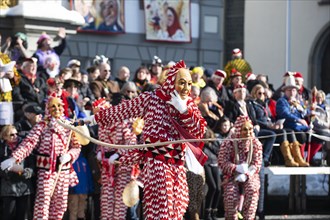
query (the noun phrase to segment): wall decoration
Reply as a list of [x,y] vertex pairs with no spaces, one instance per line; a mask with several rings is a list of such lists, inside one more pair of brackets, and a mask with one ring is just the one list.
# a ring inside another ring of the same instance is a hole
[[75,10],[82,14],[85,20],[85,25],[79,28],[78,31],[85,32],[111,33],[125,33],[125,19],[124,4],[124,0],[74,0],[73,4],[73,10]]
[[176,1],[172,0],[144,0],[145,19],[146,31],[146,39],[152,41],[158,41],[181,42],[191,42],[191,30],[190,7],[190,0],[180,0]]

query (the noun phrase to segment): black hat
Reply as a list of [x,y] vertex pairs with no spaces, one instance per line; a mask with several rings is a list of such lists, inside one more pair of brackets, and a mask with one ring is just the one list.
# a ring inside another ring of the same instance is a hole
[[29,105],[24,108],[24,112],[29,113],[33,113],[39,115],[39,114],[43,114],[44,112],[40,106],[31,104]]
[[77,79],[73,77],[70,78],[66,80],[65,81],[63,87],[64,88],[65,88],[69,87],[73,85],[79,88],[82,87],[82,83]]

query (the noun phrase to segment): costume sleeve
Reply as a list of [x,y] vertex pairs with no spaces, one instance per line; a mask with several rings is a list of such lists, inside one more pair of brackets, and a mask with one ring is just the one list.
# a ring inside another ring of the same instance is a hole
[[78,159],[79,155],[81,151],[81,146],[78,141],[76,137],[74,132],[72,132],[72,136],[70,142],[70,148],[68,152],[71,156],[73,162]]
[[218,162],[219,166],[222,171],[223,175],[228,176],[232,176],[235,174],[236,166],[234,163],[234,157],[233,159],[234,152],[233,154],[234,149],[233,142],[228,140],[226,140],[221,144],[219,153],[218,158]]
[[33,149],[38,145],[39,145],[40,139],[41,134],[42,136],[42,131],[43,131],[46,125],[46,123],[38,123],[38,124],[34,126],[26,138],[24,138],[24,139],[17,149],[17,150],[14,151],[12,155],[18,162],[20,162],[29,155],[30,155]]
[[97,123],[101,126],[109,126],[115,123],[119,123],[126,119],[138,117],[142,117],[144,114],[144,110],[148,105],[150,98],[150,93],[146,92],[131,100],[126,100],[122,101],[119,105],[113,106],[107,109],[102,110],[95,115],[95,119]]
[[201,113],[198,108],[194,103],[192,100],[189,100],[187,104],[188,109],[187,113],[183,114],[182,115],[181,113],[179,117],[182,123],[182,127],[186,129],[189,133],[197,138],[202,138],[204,135],[206,127],[206,122],[204,118],[202,117]]
[[258,139],[256,137],[253,141],[253,153],[252,160],[249,166],[249,170],[255,170],[254,175],[259,175],[260,167],[261,169],[262,157],[262,145]]

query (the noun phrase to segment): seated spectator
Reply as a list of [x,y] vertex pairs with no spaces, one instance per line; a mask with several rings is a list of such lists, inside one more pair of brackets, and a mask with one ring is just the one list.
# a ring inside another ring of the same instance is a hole
[[[325,94],[322,90],[318,90],[316,93],[316,101],[315,112],[315,116],[314,121],[312,118],[313,127],[313,131],[317,134],[329,137],[330,135],[330,107],[326,104],[325,99]],[[323,142],[323,141],[317,138],[313,137],[312,138],[311,147],[310,151],[310,155],[308,155],[307,162],[311,161],[312,164],[315,164],[313,160],[314,157],[317,152],[322,148]],[[330,152],[330,142],[325,142],[326,144],[327,154],[329,154]]]
[[79,89],[81,88],[82,84],[78,79],[72,77],[72,78],[65,80],[63,87],[68,93],[67,99],[68,101],[70,111],[71,109],[72,115],[69,115],[70,118],[73,118],[74,114],[76,117],[76,119],[86,118],[86,114],[84,113],[82,109],[83,107],[83,99],[82,101],[79,97]]
[[192,85],[191,88],[191,92],[190,96],[194,101],[197,106],[200,102],[200,88],[196,86]]
[[151,79],[150,78],[150,83],[155,85],[158,84],[159,79],[161,74],[163,70],[163,66],[162,61],[158,56],[154,56],[152,62],[150,69]]
[[45,58],[45,59],[43,67],[39,72],[40,77],[42,77],[46,82],[48,78],[54,78],[58,75],[60,71],[59,66],[59,64],[57,60],[55,55],[50,55]]
[[312,97],[311,92],[311,90],[307,88],[303,85],[304,81],[303,76],[300,72],[295,72],[294,75],[296,84],[298,88],[298,90],[297,91],[299,100],[303,102],[304,106],[309,106],[309,101],[310,101]]
[[197,86],[201,89],[205,87],[206,85],[206,84],[203,78],[202,78],[204,73],[204,69],[202,67],[198,66],[199,67],[194,67],[191,71],[191,76],[193,81],[193,85]]
[[227,86],[227,90],[229,99],[234,100],[233,94],[233,90],[234,90],[236,86],[242,84],[242,74],[238,71],[236,69],[232,69],[231,72],[229,80],[229,85]]
[[210,80],[207,82],[206,86],[209,87],[213,88],[215,90],[218,100],[218,104],[222,106],[224,108],[226,108],[226,105],[229,100],[228,93],[226,88],[223,84],[224,80],[226,77],[226,72],[222,70],[216,70],[212,75]]
[[200,110],[202,115],[205,119],[210,129],[215,130],[215,127],[219,120],[223,115],[223,108],[217,102],[217,96],[215,92],[211,87],[207,87],[201,92],[200,99],[200,104],[199,102],[198,107]]
[[100,74],[100,70],[95,66],[90,66],[92,67],[87,68],[88,78],[90,83],[97,79]]
[[120,67],[120,68],[118,72],[118,75],[116,76],[115,81],[117,81],[119,85],[120,90],[126,82],[130,79],[130,71],[128,67],[124,66]]
[[[304,117],[306,116],[306,111],[298,101],[296,98],[298,86],[297,88],[295,81],[294,76],[290,75],[286,77],[285,84],[282,89],[285,95],[277,100],[276,108],[276,112],[278,119],[285,119],[284,128],[289,128],[296,132],[300,132],[295,134],[298,140],[294,140],[290,146],[280,147],[285,160],[285,164],[288,166],[294,166],[298,163],[299,166],[305,167],[310,165],[303,158],[303,154],[305,147],[306,139],[307,141],[306,133],[302,133],[307,131],[310,129]],[[293,157],[294,160],[292,160],[292,155]]]
[[21,137],[26,137],[34,125],[38,123],[42,119],[44,112],[41,108],[40,106],[33,104],[27,104],[27,105],[23,107],[24,116],[19,121],[15,123],[15,126],[18,132],[18,135]]
[[83,101],[83,105],[86,110],[92,110],[92,103],[95,99],[95,97],[91,89],[90,90],[90,86],[89,77],[87,71],[83,70],[81,70],[81,79],[82,85],[79,91],[80,92],[80,96]]
[[[35,174],[34,175],[35,163],[36,165],[35,157],[31,155],[19,163],[15,163],[11,169],[3,171],[4,170],[0,169],[0,177],[1,184],[0,197],[2,201],[1,214],[1,219],[7,219],[24,220],[26,215],[32,215],[29,212],[31,208],[29,205],[29,198],[35,191],[35,187],[34,182],[32,178]],[[12,157],[12,153],[18,146],[22,140],[17,134],[16,128],[12,125],[7,125],[2,128],[0,135],[0,160],[1,162],[11,157]]]
[[150,74],[148,69],[144,66],[140,66],[135,72],[134,78],[133,81],[136,85],[138,89],[138,94],[142,93],[146,91],[151,91],[155,89],[155,85],[151,84],[148,80],[147,76]]
[[100,74],[97,79],[91,82],[90,86],[93,93],[96,99],[102,98],[105,97],[107,101],[111,102],[114,97],[115,99],[115,96],[120,96],[119,92],[120,92],[119,86],[117,82],[112,80],[110,80],[111,72],[110,60],[104,56],[103,55],[99,56],[97,55],[93,61],[94,65],[99,69]]

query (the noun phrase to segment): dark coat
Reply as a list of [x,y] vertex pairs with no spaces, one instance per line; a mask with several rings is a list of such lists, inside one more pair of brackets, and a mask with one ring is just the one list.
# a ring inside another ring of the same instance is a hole
[[[26,179],[24,176],[14,172],[8,171],[4,171],[0,169],[1,183],[1,189],[0,191],[1,197],[5,196],[9,196],[18,197],[33,194],[35,190],[35,179],[33,178]],[[11,157],[12,152],[7,144],[3,141],[1,141],[0,144],[0,161],[2,161]],[[35,163],[36,165],[35,156],[32,154],[26,158],[23,162],[24,166],[24,168],[30,168],[34,170],[35,170]]]

